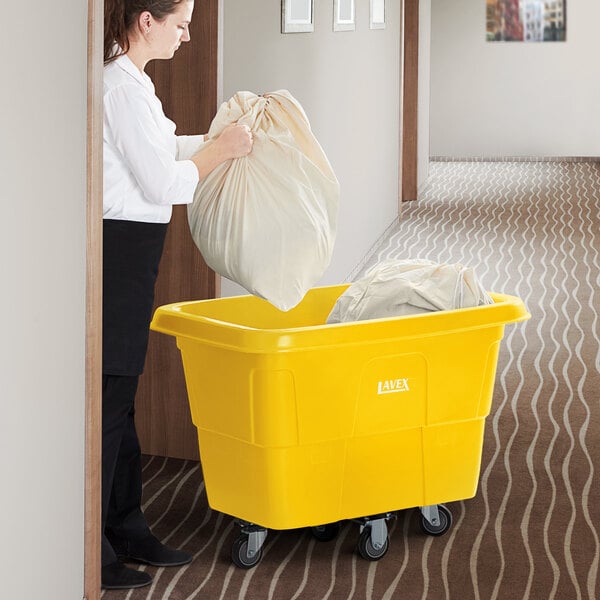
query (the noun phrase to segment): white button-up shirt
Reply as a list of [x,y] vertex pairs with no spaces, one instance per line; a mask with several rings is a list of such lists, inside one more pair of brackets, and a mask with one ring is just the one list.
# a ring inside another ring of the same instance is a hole
[[149,76],[138,69],[125,54],[104,67],[103,201],[103,218],[158,223],[166,223],[170,221],[173,205],[191,203],[199,178],[195,164],[189,159],[199,148],[203,141],[203,136],[175,136],[175,124],[166,117]]

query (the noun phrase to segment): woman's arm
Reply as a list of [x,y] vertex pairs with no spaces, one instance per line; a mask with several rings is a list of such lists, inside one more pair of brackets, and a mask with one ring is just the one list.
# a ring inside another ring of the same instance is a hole
[[196,165],[200,179],[204,178],[216,167],[220,164],[228,160],[245,156],[251,152],[253,144],[253,140],[251,132],[248,126],[235,123],[226,127],[219,136],[209,141],[202,145],[198,152],[191,157],[192,162]]
[[[189,160],[177,160],[171,144],[172,127],[174,133],[174,126],[156,107],[148,90],[135,82],[119,85],[104,94],[104,107],[105,169],[107,157],[114,158],[113,164],[118,165],[114,174],[121,179],[119,184],[123,189],[127,189],[127,183],[122,178],[132,178],[130,185],[137,185],[148,202],[163,206],[177,204],[186,204],[192,201],[198,181],[198,170],[194,163]],[[198,146],[192,150],[197,153]]]

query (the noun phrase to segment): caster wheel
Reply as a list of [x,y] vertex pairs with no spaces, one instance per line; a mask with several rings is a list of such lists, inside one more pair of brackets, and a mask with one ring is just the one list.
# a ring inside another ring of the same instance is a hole
[[447,532],[452,524],[452,516],[450,511],[443,505],[438,505],[438,511],[440,523],[436,525],[432,524],[421,514],[421,527],[424,533],[433,536],[440,536]]
[[332,523],[313,527],[311,527],[311,532],[314,537],[318,540],[323,542],[327,542],[332,540],[336,538],[339,532],[340,528],[340,523]]
[[248,553],[248,535],[240,535],[234,542],[232,546],[231,555],[232,562],[237,566],[244,569],[249,569],[258,564],[262,557],[262,548],[257,551],[254,555],[250,556]]
[[380,548],[374,548],[371,538],[370,528],[365,527],[360,535],[358,543],[358,551],[362,558],[372,561],[376,561],[382,558],[387,552],[389,545],[389,539],[387,536],[384,543]]

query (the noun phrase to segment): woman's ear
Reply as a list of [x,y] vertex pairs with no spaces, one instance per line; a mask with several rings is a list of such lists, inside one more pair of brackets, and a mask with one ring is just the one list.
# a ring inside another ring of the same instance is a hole
[[144,11],[139,14],[138,23],[140,30],[144,35],[150,33],[152,27],[153,21],[152,14],[148,11]]

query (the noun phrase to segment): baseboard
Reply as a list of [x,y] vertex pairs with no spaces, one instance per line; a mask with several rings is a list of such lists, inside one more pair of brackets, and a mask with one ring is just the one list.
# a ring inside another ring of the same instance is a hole
[[571,156],[506,156],[484,157],[461,157],[439,156],[430,156],[430,162],[578,162],[600,162],[600,156],[579,157]]

